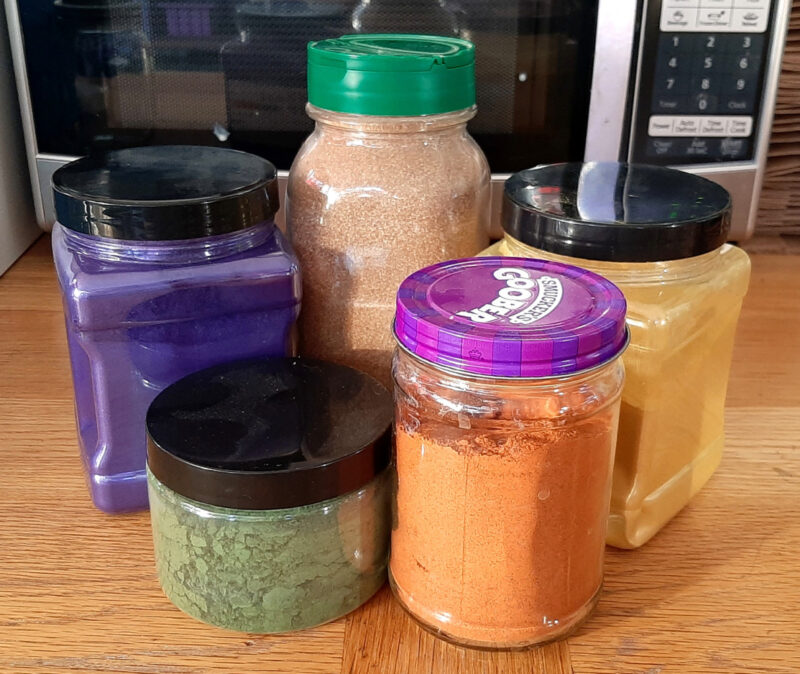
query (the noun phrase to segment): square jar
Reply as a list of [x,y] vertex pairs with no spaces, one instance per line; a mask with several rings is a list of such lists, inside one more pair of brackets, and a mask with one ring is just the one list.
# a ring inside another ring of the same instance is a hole
[[737,321],[749,281],[750,263],[746,252],[725,242],[729,228],[730,196],[723,188],[704,178],[672,169],[609,162],[542,166],[515,174],[507,183],[504,210],[505,238],[485,253],[540,258],[577,265],[608,278],[624,292],[628,304],[627,323],[632,339],[623,359],[626,368],[612,489],[608,542],[617,547],[636,548],[648,541],[697,494],[719,465],[724,447],[724,409]]
[[291,355],[294,348],[294,327],[299,310],[300,292],[299,267],[290,246],[271,220],[277,204],[274,167],[262,159],[239,152],[209,148],[165,147],[126,150],[69,164],[54,175],[58,219],[53,232],[54,257],[63,300],[75,396],[78,439],[94,505],[109,513],[147,508],[145,415],[148,405],[161,389],[187,374],[212,365],[240,358]]

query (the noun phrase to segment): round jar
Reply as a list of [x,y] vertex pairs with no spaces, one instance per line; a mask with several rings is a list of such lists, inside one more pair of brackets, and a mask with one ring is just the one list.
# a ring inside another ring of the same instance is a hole
[[612,163],[578,163],[535,167],[514,175],[506,182],[503,218],[505,237],[493,254],[549,259],[574,264],[603,275],[619,286],[627,299],[631,345],[624,357],[626,372],[612,492],[608,542],[616,547],[635,548],[647,542],[704,486],[720,462],[724,445],[724,406],[737,321],[749,280],[750,264],[745,251],[725,243],[729,231],[730,196],[721,186],[697,175],[661,167]]
[[309,113],[316,125],[292,164],[288,183],[287,220],[289,233],[304,270],[301,353],[357,367],[389,384],[392,347],[391,328],[396,288],[412,271],[439,261],[477,254],[488,241],[490,172],[485,157],[467,131],[466,124],[475,114],[474,46],[457,38],[389,34],[348,36],[309,44]]
[[399,287],[395,331],[398,346],[394,358],[397,483],[389,578],[397,599],[421,624],[449,640],[465,645],[494,648],[520,648],[563,637],[581,623],[593,608],[601,588],[611,471],[624,373],[619,356],[626,344],[625,303],[620,291],[604,278],[574,267],[550,262],[505,258],[480,258],[442,263],[414,273]]
[[188,146],[138,147],[80,159],[61,168],[52,176],[57,220],[53,233],[54,260],[62,293],[73,379],[79,443],[92,497],[98,507],[111,513],[147,508],[145,415],[150,402],[161,389],[189,373],[227,361],[246,358],[294,355],[294,326],[300,307],[300,275],[296,257],[272,219],[278,207],[276,167],[259,157],[230,149]]
[[339,618],[367,601],[384,583],[388,551],[389,523],[391,394],[375,380],[350,368],[312,360],[274,359],[242,362],[215,367],[186,377],[160,393],[147,413],[149,494],[157,573],[165,594],[179,608],[197,619],[224,628],[251,633],[276,633],[312,627]]

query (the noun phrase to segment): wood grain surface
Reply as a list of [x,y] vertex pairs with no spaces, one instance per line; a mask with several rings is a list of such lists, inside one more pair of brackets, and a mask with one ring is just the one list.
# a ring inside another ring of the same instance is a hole
[[800,235],[800,225],[796,216],[800,203],[800,117],[797,113],[800,103],[800,0],[792,0],[790,20],[783,60],[764,182],[759,202],[759,211],[755,235],[789,234]]
[[800,349],[800,257],[754,255],[754,274],[740,324],[729,397],[727,450],[720,469],[700,495],[645,547],[637,551],[608,550],[605,589],[595,615],[570,640],[527,652],[495,653],[456,648],[419,629],[392,599],[386,587],[363,608],[334,623],[315,630],[276,637],[230,633],[198,623],[173,607],[160,591],[154,570],[148,515],[109,516],[96,511],[90,503],[77,450],[60,302],[49,252],[49,238],[43,237],[0,283],[0,673],[87,672],[187,673],[265,672],[405,674],[430,673],[657,674],[756,673],[797,674],[800,670]]

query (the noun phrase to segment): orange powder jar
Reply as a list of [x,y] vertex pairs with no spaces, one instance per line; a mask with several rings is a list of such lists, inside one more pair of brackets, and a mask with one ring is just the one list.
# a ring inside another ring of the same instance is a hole
[[624,373],[619,356],[626,343],[624,299],[615,285],[588,271],[558,263],[514,258],[480,258],[442,263],[413,274],[399,287],[395,333],[398,344],[394,358],[397,486],[395,493],[389,581],[398,600],[423,626],[458,644],[491,648],[520,648],[563,637],[584,620],[594,606],[600,591],[613,459]]

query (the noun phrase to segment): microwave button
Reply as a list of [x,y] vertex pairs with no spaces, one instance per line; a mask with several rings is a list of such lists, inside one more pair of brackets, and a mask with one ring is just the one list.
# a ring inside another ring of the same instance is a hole
[[708,157],[712,156],[714,150],[717,144],[714,139],[695,137],[688,142],[683,154],[688,157],[697,158]]
[[668,54],[687,53],[694,50],[692,41],[693,35],[678,33],[661,33],[659,38],[658,53],[661,55]]
[[656,70],[657,74],[662,75],[673,74],[681,72],[686,72],[690,66],[689,57],[681,54],[669,53],[659,54]]
[[754,102],[754,97],[750,96],[738,96],[734,97],[728,97],[723,103],[724,112],[732,114],[744,114],[753,112]]
[[734,4],[734,0],[701,0],[700,5],[704,8],[714,8],[718,9],[722,8],[727,9],[731,9]]
[[736,8],[747,9],[764,9],[768,10],[770,6],[770,0],[734,0],[734,5]]
[[677,95],[673,96],[667,95],[655,95],[653,101],[652,112],[657,113],[678,113],[686,110],[688,106],[689,98],[685,96]]
[[750,142],[744,138],[737,138],[727,137],[720,140],[719,149],[719,154],[720,158],[730,160],[739,160],[748,159],[750,155]]
[[748,96],[754,99],[756,91],[758,79],[755,73],[738,74],[734,73],[723,76],[721,87],[721,93],[725,96]]
[[660,27],[662,31],[689,31],[694,30],[697,23],[697,15],[699,10],[695,7],[671,6],[666,4],[662,6]]
[[701,53],[694,56],[692,66],[692,71],[698,74],[700,73],[709,74],[716,73],[721,71],[724,62],[724,58],[722,55]]
[[675,116],[654,115],[649,118],[648,135],[652,137],[669,137],[674,136],[673,129],[676,118]]
[[712,55],[720,52],[724,49],[726,44],[724,39],[726,36],[715,34],[697,34],[694,46],[694,51],[699,54]]
[[687,117],[677,117],[674,121],[673,130],[673,134],[677,136],[693,136],[698,134],[700,126],[698,117],[685,116]]
[[690,92],[693,94],[701,94],[705,93],[710,94],[715,94],[719,91],[720,85],[720,78],[709,74],[702,73],[698,74],[696,73],[691,82]]
[[718,112],[718,96],[713,94],[705,93],[696,93],[689,96],[689,108],[690,112],[695,112],[705,114],[713,114]]
[[749,137],[752,131],[752,117],[748,116],[741,116],[737,117],[729,117],[727,124],[727,130],[729,135],[735,137]]
[[763,50],[764,36],[757,34],[749,35],[732,34],[719,37],[720,51],[742,55],[760,56]]
[[760,54],[755,54],[746,53],[742,54],[732,54],[728,57],[730,61],[727,65],[727,72],[739,75],[757,74],[760,70],[761,59]]
[[717,137],[726,135],[727,131],[727,121],[725,117],[715,116],[709,116],[707,117],[702,117],[700,121],[700,135],[706,137]]
[[697,26],[703,28],[726,29],[731,23],[733,10],[729,7],[717,7],[711,8],[703,7],[698,10]]
[[649,138],[646,147],[646,154],[650,157],[675,157],[681,155],[686,144],[686,139],[670,138]]
[[768,21],[768,9],[744,9],[738,8],[733,10],[733,15],[732,28],[738,31],[742,31],[762,33],[766,30]]
[[686,76],[678,73],[662,73],[655,78],[654,85],[654,96],[668,98],[685,95],[689,92],[690,79]]

